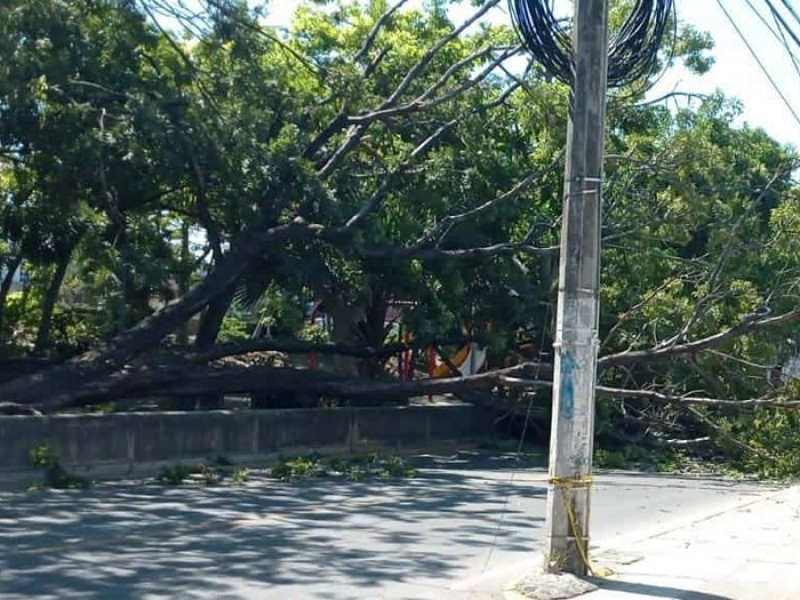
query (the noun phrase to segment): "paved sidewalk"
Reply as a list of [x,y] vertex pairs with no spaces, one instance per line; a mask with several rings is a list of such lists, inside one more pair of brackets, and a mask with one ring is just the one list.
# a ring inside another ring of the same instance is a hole
[[694,600],[800,600],[800,485],[775,493],[765,495],[762,499],[640,541],[631,541],[613,551],[600,552],[595,557],[596,567],[611,567],[616,574],[598,582],[600,590],[581,596],[581,600],[631,600],[648,598]]

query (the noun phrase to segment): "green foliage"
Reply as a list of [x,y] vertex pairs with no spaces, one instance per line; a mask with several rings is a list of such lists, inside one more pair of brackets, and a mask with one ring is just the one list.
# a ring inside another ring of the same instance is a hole
[[612,469],[623,469],[627,467],[629,463],[624,453],[617,451],[608,451],[598,447],[594,452],[593,463],[597,468]]
[[226,315],[223,320],[217,339],[221,343],[245,339],[250,337],[248,324],[243,320],[231,315]]
[[715,47],[714,41],[710,33],[699,31],[693,27],[683,23],[680,30],[680,35],[677,37],[673,51],[675,55],[681,57],[684,64],[687,69],[696,74],[705,74],[710,70],[714,63],[714,57],[708,52]]
[[306,323],[297,335],[298,339],[319,344],[322,343],[330,342],[330,336],[326,329],[320,324],[314,324]]
[[25,294],[21,292],[13,292],[5,299],[3,326],[0,332],[0,340],[10,347],[19,349],[31,347],[34,339],[37,325],[36,320],[36,312],[31,307]]
[[195,474],[199,475],[202,482],[206,485],[215,485],[219,483],[221,479],[219,474],[212,468],[204,464],[196,466]]
[[639,445],[627,444],[620,449],[610,450],[600,447],[594,449],[593,463],[596,468],[607,469],[636,469],[653,470],[661,472],[673,472],[681,470],[689,466],[689,462],[683,454],[676,450],[669,448],[650,448]]
[[416,471],[406,463],[407,462],[400,457],[396,456],[387,456],[384,461],[378,473],[378,477],[395,478],[408,478],[416,476]]
[[227,456],[219,455],[207,462],[190,465],[179,463],[164,466],[159,472],[156,478],[157,482],[165,485],[178,486],[187,483],[199,483],[206,486],[217,485],[228,483],[232,485],[243,485],[250,480],[250,470],[245,467],[237,467]]
[[[742,472],[770,479],[797,479],[800,475],[800,457],[797,450],[800,439],[800,414],[797,410],[774,409],[762,409],[752,414],[748,414],[725,420],[722,425],[726,431],[726,451],[734,457],[733,466]],[[789,386],[787,399],[797,400],[800,386],[796,381],[792,381]],[[737,445],[733,440],[741,442]]]
[[296,457],[284,460],[270,470],[271,477],[285,481],[301,478],[306,478],[326,474],[317,455],[311,455],[306,457]]
[[50,447],[46,445],[42,445],[35,448],[31,451],[31,459],[35,467],[41,470],[43,474],[43,480],[32,487],[39,488],[68,489],[76,488],[83,489],[90,487],[92,482],[88,478],[74,475],[67,472],[61,464],[57,453]]
[[237,467],[232,472],[229,479],[232,484],[237,485],[242,485],[246,483],[250,480],[250,472],[248,468],[242,467]]
[[316,455],[286,459],[271,469],[271,477],[285,481],[290,481],[315,477],[342,476],[349,480],[358,481],[368,478],[410,478],[416,476],[416,471],[402,458],[394,455],[384,456],[373,453],[366,455],[349,458],[334,457],[325,460]]
[[171,465],[167,465],[161,468],[156,478],[156,481],[165,485],[182,485],[189,476],[192,475],[195,470],[193,467],[179,463]]
[[[552,254],[525,253],[459,258],[441,253],[508,243],[545,247],[558,244],[568,92],[532,66],[521,85],[491,62],[517,40],[509,26],[484,23],[459,34],[440,1],[404,8],[382,23],[365,47],[387,3],[340,0],[300,3],[288,31],[260,27],[259,14],[238,1],[189,17],[192,35],[171,39],[142,9],[148,2],[8,0],[0,14],[0,264],[21,255],[28,280],[23,291],[1,299],[0,340],[18,354],[28,351],[50,327],[40,350],[72,355],[134,325],[218,267],[225,253],[270,228],[300,218],[327,233],[338,229],[365,206],[374,208],[348,236],[280,240],[252,255],[235,281],[236,295],[217,339],[244,339],[258,325],[318,343],[330,339],[325,331],[303,321],[303,306],[314,300],[350,309],[360,320],[346,333],[356,341],[380,346],[389,337],[382,321],[390,302],[404,302],[402,325],[420,339],[471,333],[488,338],[493,365],[516,359],[517,337],[535,341],[538,351],[551,349],[557,268]],[[646,82],[612,94],[609,99],[600,328],[602,354],[660,348],[710,336],[770,309],[774,315],[794,308],[800,277],[800,192],[794,179],[799,157],[760,130],[739,126],[740,106],[720,93],[677,109],[640,102]],[[770,394],[761,367],[785,361],[793,325],[731,337],[720,346],[671,360],[602,370],[602,384],[733,399]],[[792,415],[732,415],[712,408],[706,415],[773,460],[769,472],[789,473],[795,468],[783,443],[797,427]],[[710,35],[679,24],[674,57],[665,46],[662,59],[704,74],[712,64]],[[708,427],[677,407],[644,414],[684,433]],[[618,404],[605,404],[598,415],[597,428],[603,435],[630,422]],[[301,461],[277,469],[289,478],[314,474],[319,467]],[[345,469],[352,477],[401,467],[353,463]],[[614,2],[611,27],[618,27],[632,3]],[[598,456],[598,462],[639,461],[630,451]],[[164,479],[178,482],[203,472],[186,474],[176,466]],[[383,364],[369,364],[369,374],[380,376]]]

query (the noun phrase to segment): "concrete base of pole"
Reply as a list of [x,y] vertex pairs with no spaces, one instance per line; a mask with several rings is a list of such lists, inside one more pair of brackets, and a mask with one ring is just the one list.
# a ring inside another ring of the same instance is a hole
[[598,590],[597,586],[572,574],[564,573],[562,574],[547,574],[531,575],[525,578],[515,585],[514,589],[505,593],[505,600],[565,600]]

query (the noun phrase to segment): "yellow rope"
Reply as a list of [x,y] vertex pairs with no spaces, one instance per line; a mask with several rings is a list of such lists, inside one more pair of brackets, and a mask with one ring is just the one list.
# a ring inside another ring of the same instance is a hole
[[576,543],[580,557],[588,573],[595,577],[606,577],[614,573],[611,569],[596,570],[591,563],[588,553],[587,542],[578,523],[574,507],[567,494],[567,490],[587,488],[591,488],[593,481],[591,474],[569,478],[551,477],[548,482],[559,491],[572,533]]

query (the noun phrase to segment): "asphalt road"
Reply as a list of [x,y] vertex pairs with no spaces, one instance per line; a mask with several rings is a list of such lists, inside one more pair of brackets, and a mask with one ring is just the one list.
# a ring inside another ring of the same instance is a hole
[[[451,457],[418,458],[419,476],[411,480],[350,482],[333,478],[288,484],[257,476],[242,487],[167,487],[137,483],[102,484],[88,490],[51,491],[0,495],[0,599],[147,599],[369,600],[481,599],[498,598],[502,583],[539,555],[545,506],[545,473],[510,455],[464,453]],[[764,486],[720,479],[626,473],[598,474],[593,492],[592,535],[594,544],[613,546],[616,536],[629,536],[719,509],[765,491]]]

